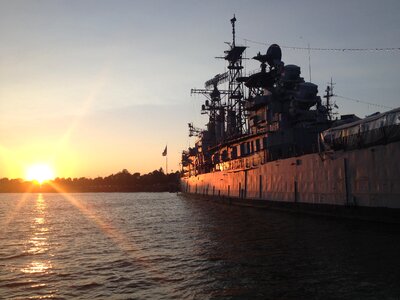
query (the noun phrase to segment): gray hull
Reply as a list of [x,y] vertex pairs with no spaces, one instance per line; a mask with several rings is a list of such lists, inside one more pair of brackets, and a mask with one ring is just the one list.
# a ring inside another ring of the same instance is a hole
[[308,207],[356,207],[392,209],[399,212],[400,206],[400,142],[390,143],[390,144],[349,151],[339,151],[328,153],[316,153],[264,163],[248,157],[244,163],[249,168],[213,172],[180,179],[182,192],[217,199],[222,199],[243,205],[264,206],[269,202],[278,204],[282,207],[299,206]]

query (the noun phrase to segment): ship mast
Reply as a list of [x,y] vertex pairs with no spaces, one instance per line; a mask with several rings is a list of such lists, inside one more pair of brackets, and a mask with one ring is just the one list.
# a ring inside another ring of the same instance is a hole
[[333,93],[333,86],[334,84],[331,77],[331,80],[327,87],[325,91],[327,93],[322,97],[326,98],[326,106],[328,119],[331,121],[333,118],[333,114],[332,112],[334,104],[331,102],[331,98],[335,96]]
[[235,24],[236,20],[235,16],[230,20],[232,25],[232,43],[230,46],[230,50],[225,51],[225,55],[224,59],[228,62],[228,101],[226,109],[227,111],[227,137],[237,136],[246,132],[246,125],[244,111],[244,100],[243,102],[244,90],[243,83],[238,81],[237,79],[242,77],[242,72],[243,68],[242,63],[243,58],[242,55],[246,48],[243,46],[236,46],[235,35]]
[[[205,95],[207,99],[202,107],[202,114],[209,114],[209,119],[208,130],[214,138],[216,144],[228,139],[239,136],[247,132],[244,105],[245,101],[243,100],[244,92],[244,85],[242,81],[237,80],[242,77],[242,56],[246,47],[242,46],[236,46],[235,35],[235,24],[236,21],[235,14],[231,20],[232,28],[232,44],[228,43],[231,49],[224,51],[225,57],[216,57],[224,59],[228,62],[228,69],[225,73],[219,74],[205,82],[205,89],[191,89],[191,94],[201,94]],[[228,89],[219,90],[217,85],[228,82]],[[221,96],[227,97],[224,100]]]
[[235,15],[234,13],[234,17],[230,20],[232,25],[232,33],[233,39],[232,46],[235,47],[235,24],[236,20]]

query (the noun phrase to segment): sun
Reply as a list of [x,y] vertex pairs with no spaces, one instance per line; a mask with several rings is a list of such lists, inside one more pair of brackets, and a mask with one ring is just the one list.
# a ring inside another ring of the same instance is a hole
[[54,172],[53,170],[49,165],[45,164],[36,164],[27,168],[26,173],[26,179],[30,181],[35,181],[41,184],[45,181],[49,180],[54,179]]

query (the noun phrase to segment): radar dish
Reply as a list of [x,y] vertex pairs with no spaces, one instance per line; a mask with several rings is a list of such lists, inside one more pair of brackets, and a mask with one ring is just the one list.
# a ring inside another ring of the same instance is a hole
[[267,61],[268,59],[267,54],[263,55],[262,55],[259,51],[257,55],[252,58],[256,60],[257,60],[262,63],[268,62]]
[[267,52],[266,57],[267,55],[267,63],[271,66],[275,66],[277,62],[280,62],[282,57],[282,52],[280,47],[276,44],[272,44],[268,49]]

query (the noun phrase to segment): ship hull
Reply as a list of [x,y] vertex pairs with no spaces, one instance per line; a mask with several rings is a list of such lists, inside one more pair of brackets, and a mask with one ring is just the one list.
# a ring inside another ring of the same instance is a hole
[[339,207],[352,208],[367,208],[366,211],[375,211],[379,214],[383,211],[400,211],[400,141],[395,143],[348,151],[337,151],[329,153],[316,153],[252,165],[251,158],[247,158],[250,167],[245,169],[228,170],[208,173],[195,176],[181,178],[181,191],[187,194],[195,194],[203,197],[241,205],[272,207],[287,209],[297,208],[301,210],[330,211],[340,210]]

